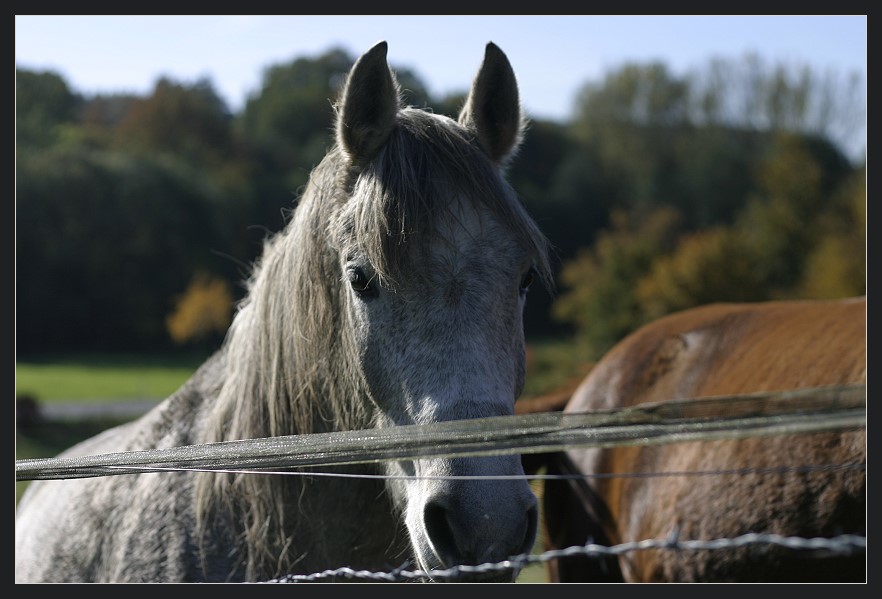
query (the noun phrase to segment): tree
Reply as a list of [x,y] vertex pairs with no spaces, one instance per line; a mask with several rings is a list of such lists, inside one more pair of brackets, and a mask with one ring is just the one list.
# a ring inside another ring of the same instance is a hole
[[819,225],[819,240],[806,258],[803,277],[797,288],[797,294],[802,297],[815,298],[832,298],[865,295],[867,278],[866,265],[866,169],[861,168],[851,175],[833,195],[830,208],[821,217]]
[[232,116],[208,80],[201,80],[191,86],[180,84],[166,78],[160,78],[157,82],[151,95],[132,104],[115,128],[116,146],[153,154],[162,153],[172,154],[178,159],[197,165],[219,168],[235,157],[232,129]]
[[226,248],[219,234],[215,206],[223,202],[216,197],[224,194],[205,174],[174,161],[64,144],[41,152],[21,152],[18,158],[16,246],[17,349],[23,353],[74,348],[112,350],[161,347],[167,343],[164,320],[175,296],[198,269],[225,274],[231,263],[214,255],[211,249]]
[[821,71],[799,62],[769,64],[755,53],[749,53],[738,59],[714,58],[691,74],[691,121],[697,124],[716,124],[736,128],[770,131],[783,131],[828,139],[845,154],[853,149],[853,141],[865,125],[865,85],[858,73],[844,73],[834,70]]
[[290,62],[273,65],[265,69],[259,90],[248,98],[241,114],[236,117],[235,127],[240,136],[247,141],[259,167],[251,172],[254,203],[250,222],[264,226],[269,233],[281,230],[285,223],[284,215],[290,209],[304,186],[312,169],[323,157],[333,142],[331,134],[334,115],[333,103],[340,85],[354,60],[342,49],[333,49],[316,58],[299,58]]
[[758,276],[764,288],[774,295],[786,294],[804,275],[805,259],[822,235],[822,215],[828,212],[833,195],[852,170],[846,158],[830,143],[822,139],[782,132],[775,137],[757,173],[758,191],[748,199],[745,208],[734,225],[758,257]]
[[28,145],[45,146],[57,141],[60,128],[75,122],[77,109],[82,102],[82,98],[70,90],[67,84],[61,76],[51,71],[37,72],[16,68],[15,92],[16,112],[16,145],[21,146]]
[[674,252],[656,258],[647,273],[637,281],[636,294],[641,319],[648,321],[669,313],[708,303],[757,301],[765,299],[765,291],[757,277],[757,259],[742,237],[730,228],[721,226],[683,235],[678,239]]
[[[661,64],[627,65],[609,73],[600,84],[586,84],[578,98],[578,111],[572,127],[575,150],[566,157],[573,162],[570,181],[590,172],[590,186],[569,185],[576,198],[591,186],[605,191],[613,225],[562,267],[561,279],[567,288],[552,308],[557,318],[573,323],[580,338],[598,351],[647,321],[668,312],[714,301],[747,301],[804,295],[858,294],[865,264],[861,257],[860,212],[844,210],[840,190],[854,167],[817,116],[837,105],[854,115],[854,87],[836,88],[830,79],[818,79],[809,69],[779,67],[769,70],[753,56],[738,64],[712,60],[709,70],[676,77]],[[662,225],[660,216],[666,209],[677,215],[677,226]]]
[[194,277],[178,300],[174,310],[166,319],[166,327],[175,344],[202,343],[215,346],[224,335],[231,324],[233,304],[233,297],[228,283],[223,279],[211,276],[204,272],[199,272]]
[[670,252],[679,234],[679,214],[673,208],[662,208],[640,217],[619,210],[612,213],[612,229],[603,232],[592,247],[584,249],[575,259],[565,264],[561,273],[561,279],[566,288],[552,308],[556,318],[574,324],[579,341],[597,358],[625,335],[646,322],[648,318],[642,310],[637,292],[637,284],[650,270],[656,257]]

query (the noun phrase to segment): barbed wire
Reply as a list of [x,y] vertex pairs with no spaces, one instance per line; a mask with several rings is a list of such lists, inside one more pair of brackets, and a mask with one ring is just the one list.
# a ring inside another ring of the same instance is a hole
[[408,571],[409,562],[389,572],[377,572],[343,567],[306,575],[288,575],[267,581],[264,583],[286,583],[311,582],[331,578],[362,579],[389,582],[399,582],[421,580],[442,580],[453,581],[466,575],[479,575],[519,569],[534,563],[543,563],[557,558],[581,556],[585,557],[616,556],[627,552],[647,550],[677,550],[688,551],[734,549],[751,545],[769,544],[795,550],[823,551],[827,554],[849,554],[866,551],[866,537],[849,534],[828,538],[785,537],[781,535],[764,533],[750,533],[731,538],[722,538],[711,540],[679,540],[679,529],[675,528],[666,539],[652,539],[607,546],[590,543],[536,554],[523,554],[500,562],[475,565],[460,565],[446,569],[426,571],[417,569]]
[[[444,479],[547,480],[689,476],[758,475],[866,470],[865,463],[756,467],[714,470],[485,476],[395,476],[292,469],[423,458],[432,455],[477,455],[499,453],[550,453],[572,446],[604,446],[708,440],[734,437],[866,428],[866,400],[863,386],[837,389],[837,404],[812,413],[782,413],[792,407],[794,397],[811,400],[822,389],[811,389],[771,397],[783,407],[762,415],[766,419],[753,424],[753,400],[762,400],[764,407],[770,398],[764,395],[690,400],[675,406],[660,406],[664,410],[698,411],[674,423],[665,419],[667,415],[643,408],[624,412],[485,419],[491,430],[479,429],[480,421],[438,423],[428,427],[401,427],[396,431],[359,431],[263,439],[62,459],[16,460],[16,480],[111,475],[148,472],[204,472],[323,477],[405,479]],[[854,535],[810,539],[752,532],[734,538],[707,540],[680,540],[677,528],[665,539],[655,539],[605,546],[592,543],[534,554],[519,555],[500,562],[427,571],[410,568],[410,562],[386,572],[374,572],[344,567],[306,575],[292,574],[264,582],[273,583],[311,582],[324,579],[369,580],[386,582],[456,580],[468,575],[480,577],[565,557],[615,556],[635,550],[710,550],[731,549],[756,544],[772,544],[791,549],[821,551],[820,557],[866,551],[866,537]],[[712,423],[704,406],[714,406],[736,400],[743,414]],[[312,455],[329,453],[332,449],[341,453],[337,461],[314,462]],[[522,445],[527,432],[534,436],[528,449]],[[229,458],[231,450],[236,458],[224,463],[218,456]],[[393,450],[387,447],[391,440],[401,441]],[[676,412],[678,419],[688,414]],[[266,460],[261,452],[272,454]],[[215,453],[222,446],[225,453]]]

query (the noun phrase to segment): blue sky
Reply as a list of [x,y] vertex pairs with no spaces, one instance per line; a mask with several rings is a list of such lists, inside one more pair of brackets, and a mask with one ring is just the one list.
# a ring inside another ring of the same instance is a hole
[[466,90],[478,66],[487,40],[495,42],[507,54],[519,78],[523,104],[529,116],[561,120],[570,116],[577,91],[587,81],[599,82],[606,72],[628,62],[663,61],[675,74],[702,67],[713,57],[737,59],[752,51],[766,61],[806,64],[820,71],[857,72],[867,82],[867,15],[839,16],[610,16],[606,15],[520,16],[296,16],[237,15],[203,16],[16,16],[16,65],[30,69],[57,71],[80,94],[123,92],[147,94],[161,75],[186,83],[206,76],[233,112],[240,110],[248,94],[257,92],[264,68],[304,56],[318,56],[332,47],[342,47],[355,57],[381,39],[388,41],[390,64],[413,69],[434,95]]

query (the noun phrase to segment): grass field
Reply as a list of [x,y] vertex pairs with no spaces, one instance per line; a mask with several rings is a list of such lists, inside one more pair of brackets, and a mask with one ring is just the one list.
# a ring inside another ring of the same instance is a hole
[[115,354],[82,354],[71,356],[52,356],[35,359],[22,359],[16,362],[16,396],[29,395],[42,402],[88,401],[167,397],[186,381],[207,356],[203,354],[157,355]]

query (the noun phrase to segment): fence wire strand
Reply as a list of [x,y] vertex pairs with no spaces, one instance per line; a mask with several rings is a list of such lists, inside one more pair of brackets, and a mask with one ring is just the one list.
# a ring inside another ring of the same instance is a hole
[[558,550],[552,550],[539,554],[523,554],[501,562],[472,565],[461,565],[447,569],[426,571],[422,570],[408,570],[408,563],[390,572],[375,572],[344,567],[306,575],[288,575],[267,581],[265,583],[287,583],[310,582],[336,578],[383,581],[387,582],[455,580],[465,575],[486,574],[523,568],[529,564],[542,563],[558,558],[582,556],[586,557],[615,556],[632,551],[657,550],[689,551],[734,549],[751,545],[768,544],[796,550],[821,551],[827,554],[849,554],[866,551],[866,537],[848,534],[829,538],[815,538],[787,537],[774,534],[750,533],[731,538],[721,538],[707,541],[701,540],[679,540],[679,530],[674,529],[667,539],[652,539],[607,546],[590,543],[580,546],[573,546]]
[[[144,473],[157,472],[205,472],[229,474],[242,474],[363,479],[402,480],[410,481],[425,480],[526,480],[536,481],[557,480],[577,480],[623,478],[645,478],[691,476],[730,476],[804,474],[810,473],[866,470],[866,464],[855,463],[765,467],[750,467],[730,469],[683,471],[624,472],[602,473],[499,475],[435,475],[431,476],[419,475],[398,475],[309,471],[197,468],[144,466],[140,468]],[[140,469],[135,466],[108,466],[108,468],[123,468],[128,471]]]
[[[16,461],[16,480],[58,479],[174,471],[352,478],[416,479],[420,477],[291,470],[298,467],[316,467],[445,456],[561,451],[570,447],[605,447],[634,444],[653,444],[860,429],[866,429],[866,398],[863,384],[766,394],[696,399],[615,411],[562,415],[532,415],[440,423],[431,426],[399,427],[395,430],[363,431],[270,438],[72,458],[46,458]],[[866,552],[866,536],[842,535],[830,538],[801,538],[759,533],[709,540],[681,540],[677,528],[665,539],[652,539],[607,546],[590,543],[541,553],[515,556],[501,562],[426,571],[410,568],[409,562],[387,572],[372,572],[344,567],[306,575],[288,575],[264,582],[271,583],[296,583],[334,579],[391,582],[456,580],[465,575],[480,575],[520,569],[557,558],[614,556],[633,551],[658,550],[688,551],[732,549],[764,543],[792,549],[819,552],[819,556]],[[866,469],[866,465],[849,463],[717,470],[580,474],[537,474],[516,476],[430,477],[441,479],[488,479],[537,480],[589,478],[742,475],[751,474],[774,475]]]
[[87,456],[16,460],[16,481],[117,475],[182,468],[219,470],[242,469],[276,469],[303,466],[325,466],[432,458],[552,452],[577,447],[611,447],[627,445],[645,445],[861,429],[866,427],[866,398],[864,385],[800,389],[793,391],[691,399],[640,405],[621,409],[576,413],[535,414],[473,419],[375,429],[296,435]]

